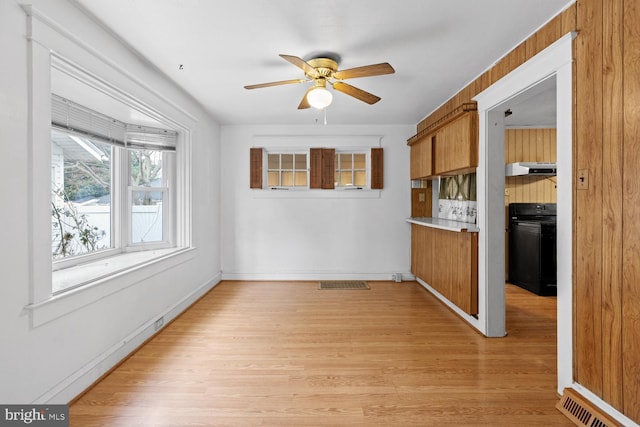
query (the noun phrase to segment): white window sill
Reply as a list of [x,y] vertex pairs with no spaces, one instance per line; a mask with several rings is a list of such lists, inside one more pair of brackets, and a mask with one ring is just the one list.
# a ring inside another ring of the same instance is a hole
[[358,189],[303,189],[305,190],[295,189],[290,190],[282,189],[274,189],[269,188],[265,189],[255,189],[251,190],[254,199],[320,199],[324,198],[329,199],[379,199],[382,190]]
[[37,303],[31,304],[26,307],[31,312],[33,328],[66,314],[148,278],[150,274],[148,268],[153,267],[152,275],[157,274],[189,260],[196,256],[193,252],[194,248],[170,248],[121,254],[97,261],[52,272],[52,296],[48,299]]

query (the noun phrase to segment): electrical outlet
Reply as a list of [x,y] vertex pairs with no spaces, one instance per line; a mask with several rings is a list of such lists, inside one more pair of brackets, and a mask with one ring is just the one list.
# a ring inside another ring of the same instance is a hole
[[154,330],[157,331],[164,325],[164,317],[162,316],[154,322]]

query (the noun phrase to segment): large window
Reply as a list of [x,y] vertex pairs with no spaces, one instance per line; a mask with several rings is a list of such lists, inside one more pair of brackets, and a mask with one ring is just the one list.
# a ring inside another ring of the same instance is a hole
[[51,166],[52,257],[55,269],[79,264],[88,260],[123,252],[174,246],[172,217],[174,210],[172,193],[175,164],[176,133],[169,130],[130,125],[106,116],[54,95],[52,99]]

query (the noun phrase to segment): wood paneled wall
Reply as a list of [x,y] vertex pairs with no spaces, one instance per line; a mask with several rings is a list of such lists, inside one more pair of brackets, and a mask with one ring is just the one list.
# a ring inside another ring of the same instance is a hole
[[577,22],[579,35],[575,42],[576,64],[576,117],[574,151],[575,168],[578,175],[587,177],[589,184],[574,191],[575,212],[574,277],[575,309],[575,379],[636,422],[640,422],[640,145],[640,5],[638,0],[608,0],[604,1],[579,1],[577,7]]
[[[631,418],[640,424],[640,169],[640,1],[616,2],[615,11],[605,11],[605,17],[614,12],[616,25],[623,16],[623,31],[617,31],[623,37],[612,51],[616,52],[624,44],[622,65],[617,61],[615,66],[619,70],[620,64],[624,74],[622,90],[623,123],[619,122],[619,111],[612,112],[611,118],[617,126],[615,130],[619,136],[623,138],[622,151],[618,150],[614,157],[617,161],[614,166],[618,166],[622,156],[623,191],[617,191],[618,208],[622,203],[622,231],[616,227],[617,237],[623,236],[622,254],[621,261],[616,262],[616,277],[620,277],[620,262],[622,263],[622,288],[620,293],[618,285],[612,299],[617,303],[613,308],[617,312],[622,305],[622,314],[614,316],[615,320],[622,322],[622,386],[612,387],[615,393],[622,393],[622,400],[625,411]],[[614,88],[619,91],[620,73],[616,73]],[[617,169],[615,185],[619,183],[621,172]],[[619,371],[615,370],[613,375],[619,375]],[[622,101],[617,97],[617,106]],[[608,260],[613,263],[615,257]]]
[[[579,0],[563,12],[417,125],[419,132],[464,103],[568,32],[577,30],[578,34],[574,42],[574,137],[573,144],[574,260],[574,379],[631,419],[640,423],[640,0]],[[584,176],[587,184],[577,187],[577,176]]]
[[[506,129],[505,134],[505,163],[522,162],[556,162],[556,129]],[[533,203],[556,203],[556,176],[517,176],[515,177],[506,177],[505,184],[505,204],[526,202]]]

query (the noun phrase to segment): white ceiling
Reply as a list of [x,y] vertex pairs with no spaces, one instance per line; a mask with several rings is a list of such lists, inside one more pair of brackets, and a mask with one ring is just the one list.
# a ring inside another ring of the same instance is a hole
[[388,61],[396,70],[396,74],[348,80],[350,84],[380,96],[382,100],[374,105],[368,105],[341,93],[334,93],[334,102],[327,110],[328,124],[416,124],[568,5],[573,0],[347,0],[314,0],[308,2],[289,0],[75,0],[76,4],[109,29],[201,103],[222,124],[313,124],[323,122],[323,112],[316,110],[296,110],[308,84],[301,84],[246,90],[244,85],[291,79],[304,78],[302,71],[277,56],[287,54],[309,59],[321,51],[336,54],[340,57],[339,69],[344,69]]

